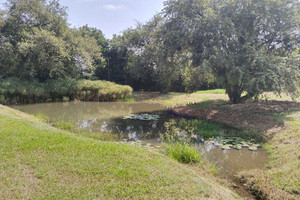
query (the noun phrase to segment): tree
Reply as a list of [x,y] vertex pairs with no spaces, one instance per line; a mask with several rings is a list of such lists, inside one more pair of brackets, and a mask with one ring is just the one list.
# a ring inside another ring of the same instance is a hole
[[173,83],[179,80],[181,74],[180,68],[175,67],[176,65],[180,66],[182,59],[169,56],[169,51],[166,47],[163,42],[164,33],[162,28],[164,24],[164,19],[160,15],[156,15],[148,22],[144,24],[139,23],[135,29],[130,29],[126,30],[123,34],[123,38],[130,52],[131,57],[129,69],[132,79],[141,84],[146,88],[150,86],[152,90],[157,89],[163,92],[167,92],[175,88]]
[[67,77],[78,78],[90,76],[95,70],[95,59],[101,59],[101,47],[97,45],[97,40],[88,35],[83,35],[80,30],[68,28],[66,8],[60,5],[58,0],[7,0],[5,10],[0,12],[0,62],[0,73],[2,77],[15,76],[19,78],[28,79],[36,78],[42,81],[49,79],[57,79],[61,77]]
[[55,37],[50,31],[44,30],[34,29],[34,34],[28,36],[26,41],[18,43],[18,49],[19,57],[21,57],[21,62],[18,66],[22,66],[22,69],[19,68],[15,75],[22,78],[32,77],[37,78],[40,80],[45,80],[49,78],[57,78],[62,76],[65,72],[67,70],[64,64],[64,60],[67,58],[66,45],[64,41],[60,38]]
[[[267,91],[272,91],[279,94],[285,91],[294,94],[297,92],[297,85],[299,70],[296,65],[289,65],[287,60],[299,45],[300,5],[298,0],[289,0],[285,1],[277,0],[168,0],[164,11],[166,22],[166,27],[169,32],[165,43],[175,56],[175,53],[189,50],[192,54],[191,58],[194,66],[200,66],[204,67],[208,65],[216,79],[226,90],[232,103],[239,103],[251,98],[254,98]],[[296,78],[291,81],[290,76]]]

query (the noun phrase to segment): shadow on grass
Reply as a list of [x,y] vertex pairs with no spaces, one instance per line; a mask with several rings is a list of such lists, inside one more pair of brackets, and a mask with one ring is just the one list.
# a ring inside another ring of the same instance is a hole
[[160,99],[167,100],[172,99],[173,96],[174,98],[174,93],[168,93],[152,92],[134,92],[132,96],[136,101],[140,101],[155,100],[159,98]]
[[284,125],[285,121],[292,121],[293,119],[293,118],[289,116],[295,113],[300,111],[300,109],[294,109],[296,110],[286,111],[275,111],[259,112],[254,112],[251,114],[258,114],[260,115],[273,117],[278,123],[279,124],[282,126]]
[[229,101],[221,100],[208,100],[198,103],[189,105],[188,107],[183,107],[175,108],[174,112],[180,115],[191,116],[196,118],[212,120],[213,121],[243,130],[257,131],[262,133],[270,130],[278,128],[283,126],[286,121],[290,121],[289,115],[295,112],[300,111],[300,104],[293,102],[280,102],[282,101],[274,102],[276,101],[268,102],[251,102],[243,104],[238,104],[230,105]]
[[218,99],[216,100],[208,100],[197,103],[191,104],[190,104],[187,106],[191,108],[202,109],[217,110],[221,110],[222,108],[222,106],[226,105],[230,105],[230,102],[225,100]]

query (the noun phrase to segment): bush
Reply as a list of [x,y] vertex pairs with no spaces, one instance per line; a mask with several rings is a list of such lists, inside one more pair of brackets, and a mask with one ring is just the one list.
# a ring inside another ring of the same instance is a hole
[[52,80],[48,80],[44,82],[40,82],[34,79],[29,81],[27,80],[23,80],[13,77],[5,79],[0,79],[0,103],[4,104],[29,103],[39,103],[51,101],[54,102],[63,102],[72,100],[89,101],[114,101],[126,98],[131,95],[133,90],[131,87],[119,85],[111,82],[105,81],[76,80],[68,78],[62,79]]
[[171,158],[178,161],[179,162],[187,164],[196,163],[201,161],[201,156],[200,154],[195,147],[188,145],[190,144],[185,144],[178,143],[174,144],[167,144],[166,147],[166,155]]

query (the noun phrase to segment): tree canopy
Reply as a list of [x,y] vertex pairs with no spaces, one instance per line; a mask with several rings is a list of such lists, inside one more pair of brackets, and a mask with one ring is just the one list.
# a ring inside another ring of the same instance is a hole
[[[299,64],[295,63],[299,58],[299,47],[300,5],[298,0],[289,0],[287,1],[275,0],[168,0],[164,12],[166,21],[165,25],[168,31],[168,36],[165,43],[173,54],[187,50],[191,53],[191,59],[194,66],[209,67],[221,86],[225,88],[229,96],[232,103],[238,103],[250,98],[256,97],[266,91],[272,91],[279,94],[284,91],[289,91],[291,94],[297,91],[297,83],[299,80]],[[289,65],[290,61],[295,64]]]
[[0,29],[0,48],[1,56],[0,69],[2,76],[15,76],[21,78],[36,78],[42,81],[48,79],[69,76],[76,78],[80,77],[85,72],[90,72],[95,70],[94,60],[101,57],[101,49],[96,40],[89,36],[81,34],[79,30],[68,27],[66,8],[61,6],[57,0],[45,1],[47,0],[8,0],[5,5],[7,10],[1,12]]
[[37,79],[42,82],[51,79],[57,79],[67,77],[78,79],[97,79],[113,81],[119,84],[130,84],[135,90],[183,91],[190,92],[196,90],[217,87],[225,88],[232,103],[239,103],[252,98],[256,98],[265,92],[274,92],[278,94],[285,92],[296,96],[299,87],[300,11],[300,5],[299,0],[167,0],[161,13],[156,15],[146,23],[138,23],[135,28],[129,28],[119,35],[115,35],[112,39],[106,39],[101,30],[87,26],[72,29],[67,22],[66,8],[60,5],[58,0],[7,0],[5,10],[0,11],[0,77],[15,77],[23,79]]

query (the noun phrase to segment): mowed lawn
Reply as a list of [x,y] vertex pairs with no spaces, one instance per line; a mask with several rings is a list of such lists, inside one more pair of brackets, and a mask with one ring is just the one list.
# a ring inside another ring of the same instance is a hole
[[67,132],[57,129],[39,121],[31,116],[0,105],[0,199],[233,199],[237,196],[229,190],[200,176],[185,165],[180,164],[162,155],[137,146],[108,142],[103,142],[77,136]]

